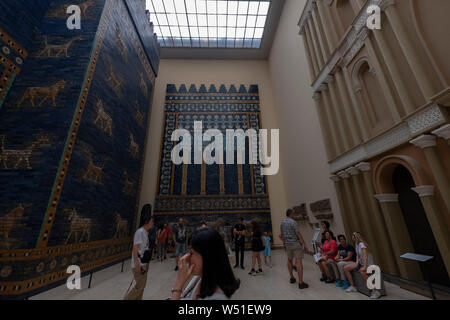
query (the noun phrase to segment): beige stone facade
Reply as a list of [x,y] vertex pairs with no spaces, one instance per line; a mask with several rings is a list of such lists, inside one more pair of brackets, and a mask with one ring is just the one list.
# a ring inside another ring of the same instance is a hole
[[[325,142],[331,177],[335,184],[347,237],[356,230],[362,232],[371,246],[376,260],[384,272],[406,279],[419,281],[423,280],[423,274],[417,263],[400,258],[407,251],[435,256],[432,268],[434,282],[447,285],[450,269],[450,112],[450,44],[446,40],[450,22],[446,15],[450,10],[450,2],[446,0],[425,1],[418,0],[308,0],[299,22],[300,34],[303,39],[314,91],[314,98]],[[366,24],[369,16],[367,8],[373,5],[380,7],[381,29],[369,29]]]

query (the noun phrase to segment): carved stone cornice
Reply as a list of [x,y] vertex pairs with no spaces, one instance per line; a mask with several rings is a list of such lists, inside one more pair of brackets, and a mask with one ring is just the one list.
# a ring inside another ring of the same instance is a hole
[[338,176],[343,179],[347,179],[351,176],[345,171],[341,171],[337,173]]
[[432,105],[413,115],[408,119],[379,136],[365,143],[346,153],[341,155],[336,159],[330,162],[330,172],[334,173],[356,164],[402,144],[407,143],[416,137],[421,133],[428,132],[445,123],[449,120],[449,116],[447,110],[443,107],[436,105]]
[[329,178],[334,182],[336,183],[340,181],[341,179],[339,176],[335,175],[331,175]]
[[344,170],[352,176],[360,174],[360,172],[356,167],[352,166]]

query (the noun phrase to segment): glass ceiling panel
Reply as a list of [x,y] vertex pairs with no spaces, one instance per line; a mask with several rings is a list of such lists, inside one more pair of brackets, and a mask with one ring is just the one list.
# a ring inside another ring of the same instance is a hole
[[158,36],[158,41],[162,47],[179,47],[242,48],[250,48],[259,49],[263,38],[271,0],[249,0],[243,1],[221,0],[146,0],[146,6],[150,13],[150,18],[155,26],[155,31]]

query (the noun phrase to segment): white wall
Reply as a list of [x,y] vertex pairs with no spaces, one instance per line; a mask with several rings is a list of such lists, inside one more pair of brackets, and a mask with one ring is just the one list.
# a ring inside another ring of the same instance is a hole
[[[336,195],[333,183],[329,178],[329,172],[324,143],[314,102],[312,98],[313,92],[303,42],[297,25],[306,2],[306,0],[286,0],[269,59],[269,65],[277,113],[278,123],[280,124],[281,164],[283,168],[286,188],[287,203],[290,207],[306,202],[309,211],[309,203],[330,197],[334,214],[334,221],[331,221],[334,233],[343,232],[343,227]],[[307,222],[299,222],[302,231],[306,240],[312,238],[312,230]],[[311,221],[316,221],[312,214],[308,212]]]
[[[159,165],[159,157],[161,141],[166,85],[170,83],[179,86],[184,83],[189,89],[189,84],[195,84],[198,89],[202,83],[208,88],[210,84],[215,84],[217,88],[223,83],[228,87],[233,83],[237,88],[242,84],[248,86],[252,84],[258,84],[260,93],[262,128],[269,129],[274,129],[278,128],[276,107],[274,103],[272,88],[272,83],[269,76],[269,66],[267,61],[198,60],[161,60],[159,74],[156,82],[154,99],[150,127],[150,135],[148,140],[140,204],[140,208],[147,203],[153,204],[155,195]],[[268,184],[274,236],[274,240],[279,244],[279,225],[286,209],[286,195],[283,177],[283,168],[280,168],[279,174],[272,176],[268,176]]]

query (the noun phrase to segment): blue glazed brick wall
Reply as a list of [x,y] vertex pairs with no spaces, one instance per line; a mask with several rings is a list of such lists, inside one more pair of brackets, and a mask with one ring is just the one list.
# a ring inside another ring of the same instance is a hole
[[[203,84],[198,88],[194,85],[181,85],[178,89],[175,85],[169,84],[166,90],[164,125],[164,132],[162,144],[158,194],[155,200],[155,213],[158,223],[176,223],[181,216],[188,221],[188,227],[190,231],[195,230],[203,220],[212,224],[220,218],[226,224],[233,226],[241,215],[247,221],[257,217],[260,221],[262,229],[271,232],[271,221],[269,199],[267,192],[267,182],[265,177],[261,175],[261,164],[250,165],[248,158],[248,139],[246,143],[246,164],[242,165],[242,192],[239,194],[238,168],[236,164],[224,164],[223,194],[220,189],[220,170],[218,164],[205,165],[205,193],[201,194],[201,165],[191,164],[187,165],[186,186],[186,192],[183,194],[183,165],[174,165],[171,161],[171,151],[175,145],[170,136],[176,128],[183,128],[189,130],[193,136],[194,121],[202,121],[203,131],[213,128],[219,129],[225,138],[225,129],[239,129],[246,130],[250,128],[260,130],[260,111],[258,86],[254,85],[248,87],[232,85],[228,88],[223,85],[207,87]],[[204,142],[203,147],[210,143]],[[190,159],[195,159],[193,153]]]
[[[65,269],[69,264],[78,264],[85,273],[128,258],[131,248],[131,235],[134,230],[142,171],[143,155],[151,106],[151,99],[155,78],[154,68],[158,66],[158,58],[150,58],[147,52],[159,53],[159,46],[148,43],[146,51],[140,39],[156,37],[144,11],[130,11],[125,0],[72,0],[70,4],[88,5],[82,14],[82,29],[69,31],[66,27],[65,10],[69,1],[50,1],[45,11],[36,15],[36,19],[29,22],[34,32],[31,46],[27,45],[28,55],[16,76],[0,108],[0,138],[4,137],[0,157],[0,297],[20,297],[30,292],[44,290],[64,280],[67,276]],[[67,53],[54,47],[49,50],[46,44],[60,46],[70,42]],[[37,92],[33,108],[31,96]],[[137,22],[143,26],[140,31],[135,28]],[[41,104],[45,94],[50,97]]]

